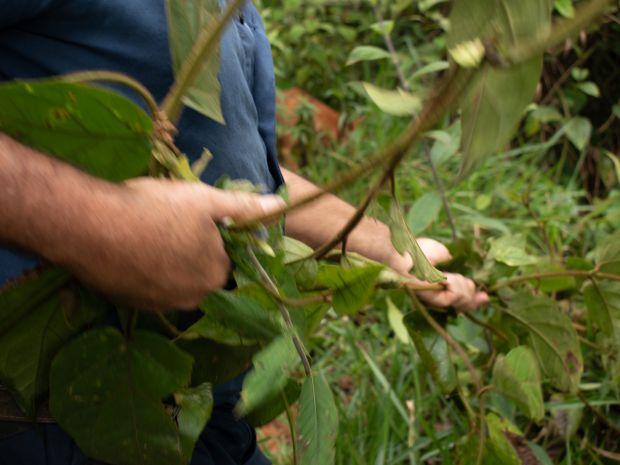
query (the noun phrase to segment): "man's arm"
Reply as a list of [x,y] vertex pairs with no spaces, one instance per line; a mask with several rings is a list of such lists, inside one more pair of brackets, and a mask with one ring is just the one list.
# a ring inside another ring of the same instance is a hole
[[241,219],[276,208],[281,203],[273,196],[264,197],[241,193],[229,193],[198,183],[149,179],[138,179],[120,184],[110,183],[93,177],[65,163],[37,152],[0,133],[0,242],[32,251],[55,263],[66,267],[84,282],[120,301],[140,308],[159,309],[181,308],[193,309],[207,293],[224,285],[228,277],[229,263],[216,223],[226,217]]
[[[319,200],[307,206],[295,210],[287,215],[286,224],[287,234],[306,243],[315,248],[327,243],[342,229],[355,212],[355,208],[333,195],[327,194]],[[403,275],[407,275],[413,264],[412,258],[408,255],[402,256],[392,245],[389,228],[385,224],[366,216],[347,238],[347,248],[374,260],[384,263]],[[423,292],[419,295],[431,305],[452,306],[464,310],[476,308],[488,301],[488,296],[482,292],[477,292],[475,283],[459,274],[446,273],[447,280],[445,290],[434,292]],[[318,190],[317,186],[290,171],[283,169],[283,174],[288,187],[291,201],[302,198]],[[433,239],[419,239],[420,246],[431,262],[436,265],[451,258],[446,247]]]

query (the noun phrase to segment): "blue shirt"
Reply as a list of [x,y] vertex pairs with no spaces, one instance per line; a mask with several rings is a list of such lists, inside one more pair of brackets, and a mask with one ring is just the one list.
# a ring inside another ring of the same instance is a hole
[[[164,0],[3,0],[0,6],[0,81],[51,76],[82,70],[106,69],[128,74],[144,84],[158,100],[162,100],[174,80],[168,43],[167,20]],[[275,85],[270,47],[259,14],[249,1],[225,32],[221,44],[221,63],[219,79],[222,86],[221,103],[226,124],[222,125],[190,109],[185,109],[178,128],[177,145],[191,159],[198,158],[206,146],[215,155],[202,179],[211,184],[224,175],[263,185],[272,192],[281,184],[282,178],[277,164],[275,132]],[[29,254],[0,247],[0,285],[37,265],[41,260]],[[126,95],[141,104],[129,91]]]
[[[2,0],[0,7],[0,81],[22,78],[37,78],[83,70],[105,69],[128,74],[144,84],[159,101],[163,99],[174,79],[168,43],[167,20],[164,0]],[[202,179],[211,184],[224,175],[234,179],[246,179],[273,192],[282,182],[276,156],[275,113],[275,84],[271,51],[260,16],[252,4],[248,2],[225,32],[221,44],[221,62],[219,78],[222,87],[221,102],[225,125],[213,121],[190,109],[186,109],[178,126],[177,146],[191,159],[199,158],[206,146],[214,156]],[[42,260],[28,253],[0,247],[0,285],[37,266]],[[226,402],[235,403],[241,386],[242,376],[217,388],[216,403]],[[127,96],[143,104],[128,91]]]

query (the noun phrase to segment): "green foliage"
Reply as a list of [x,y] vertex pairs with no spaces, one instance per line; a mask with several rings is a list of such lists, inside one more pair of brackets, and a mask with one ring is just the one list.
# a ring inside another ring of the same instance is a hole
[[[87,332],[62,349],[54,361],[50,375],[50,410],[63,428],[70,434],[85,453],[98,460],[123,465],[142,463],[163,464],[183,464],[189,462],[194,444],[206,422],[210,408],[209,396],[203,391],[182,391],[189,383],[193,358],[178,349],[164,337],[139,330],[129,341],[115,329],[107,328]],[[179,399],[194,410],[184,416],[183,426],[177,426],[161,400],[181,390]]]
[[144,111],[126,98],[110,90],[79,84],[75,84],[54,80],[18,81],[0,84],[0,99],[3,103],[0,109],[0,130],[27,145],[56,156],[93,174],[114,181],[118,181],[146,174],[151,152],[150,141],[153,131],[153,123]]
[[334,463],[334,446],[337,434],[338,420],[337,410],[331,390],[324,376],[320,374],[315,374],[306,378],[303,385],[300,397],[300,411],[298,421],[298,436],[301,447],[300,457],[302,465],[318,465]]
[[[217,0],[171,0],[166,2],[168,18],[171,52],[174,69],[177,73],[184,62],[188,57],[196,40],[203,29],[214,23],[219,6]],[[185,97],[184,102],[187,106],[220,123],[225,123],[221,107],[220,97],[221,87],[218,77],[220,62],[219,45],[216,50],[202,67],[202,72]]]
[[495,363],[493,371],[493,386],[495,391],[510,399],[518,406],[533,420],[539,422],[544,416],[543,396],[541,385],[541,377],[538,363],[533,352],[527,347],[521,346],[512,350],[505,356],[499,355]]
[[[420,279],[439,283],[445,276],[428,262],[409,228],[455,238],[449,271],[470,273],[493,294],[490,307],[462,318],[449,313],[433,314],[446,331],[434,331],[403,290],[403,280],[380,265],[350,253],[334,251],[319,261],[308,247],[283,237],[279,225],[254,231],[221,228],[239,288],[210,294],[201,307],[205,316],[183,333],[174,328],[175,315],[160,315],[161,328],[149,318],[126,319],[122,333],[112,328],[83,332],[101,314],[109,317],[118,311],[72,282],[65,272],[54,269],[0,293],[0,375],[30,416],[49,385],[52,413],[88,455],[113,464],[186,464],[212,409],[209,383],[219,384],[245,371],[252,359],[255,369],[246,379],[238,412],[251,414],[256,425],[272,419],[299,396],[298,454],[302,464],[453,463],[474,463],[480,446],[483,463],[524,463],[529,451],[549,462],[560,434],[570,460],[571,442],[612,448],[599,416],[618,422],[610,406],[617,405],[620,235],[609,233],[620,226],[617,192],[595,201],[574,186],[591,146],[603,132],[581,113],[587,100],[605,93],[582,67],[562,71],[567,83],[550,89],[544,102],[528,107],[542,72],[540,55],[524,63],[506,63],[503,54],[533,38],[543,39],[549,34],[551,1],[457,0],[448,19],[444,1],[379,4],[372,18],[364,11],[315,1],[266,10],[266,20],[280,23],[268,29],[277,54],[289,57],[278,72],[328,98],[354,103],[368,115],[360,131],[352,132],[348,146],[315,168],[323,179],[331,179],[342,163],[354,170],[372,151],[395,140],[406,122],[385,115],[426,115],[418,110],[440,72],[464,63],[475,76],[461,100],[460,118],[455,111],[409,149],[418,156],[402,162],[392,177],[404,210],[393,192],[381,195],[378,204],[386,206],[395,249],[414,258],[413,273]],[[197,181],[196,173],[184,158],[177,159],[164,134],[152,131],[167,121],[154,120],[118,94],[92,87],[54,81],[5,84],[0,89],[6,108],[0,110],[0,129],[107,179],[119,180],[145,173],[151,155],[154,174]],[[168,1],[172,56],[178,72],[202,27],[212,22],[216,1]],[[184,103],[220,122],[217,54],[204,67]],[[369,187],[365,176],[346,193],[352,198]],[[587,399],[606,410],[595,417],[582,407]],[[570,2],[555,1],[556,11],[572,17]],[[245,183],[222,181],[222,188],[254,190]],[[488,429],[487,444],[480,444],[478,433],[484,423]],[[542,158],[558,149],[558,166]],[[525,113],[526,123],[510,144],[515,129]],[[337,84],[323,85],[336,75],[348,77]],[[334,24],[319,17],[326,12],[338,19]],[[541,446],[527,445],[540,432]],[[398,50],[393,55],[386,33]],[[339,390],[336,404],[330,384]],[[81,298],[66,297],[74,289]]]
[[528,331],[530,344],[537,357],[543,372],[557,389],[573,393],[577,392],[583,369],[583,360],[580,346],[576,332],[572,325],[571,319],[561,312],[553,300],[545,296],[532,296],[528,294],[522,294],[515,297],[505,312]]
[[290,337],[282,336],[275,340],[253,358],[254,369],[245,379],[241,396],[241,402],[238,407],[239,413],[243,415],[252,412],[255,408],[276,395],[286,386],[289,374],[298,365],[299,359],[292,341]]

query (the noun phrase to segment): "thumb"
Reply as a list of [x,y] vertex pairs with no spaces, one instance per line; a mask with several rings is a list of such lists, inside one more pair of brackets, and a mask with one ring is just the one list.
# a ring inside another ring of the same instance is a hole
[[212,212],[212,217],[215,222],[220,222],[226,218],[229,218],[236,222],[246,221],[273,213],[285,206],[285,202],[281,197],[274,195],[263,195],[240,192],[232,192],[219,190],[214,197]]

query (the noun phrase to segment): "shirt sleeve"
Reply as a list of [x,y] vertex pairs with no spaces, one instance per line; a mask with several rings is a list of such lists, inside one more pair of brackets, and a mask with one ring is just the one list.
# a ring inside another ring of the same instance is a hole
[[53,0],[2,0],[0,3],[0,30],[13,26],[23,21],[31,19],[42,13],[44,11],[53,3]]

